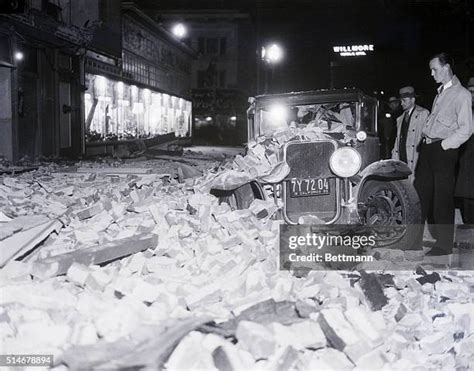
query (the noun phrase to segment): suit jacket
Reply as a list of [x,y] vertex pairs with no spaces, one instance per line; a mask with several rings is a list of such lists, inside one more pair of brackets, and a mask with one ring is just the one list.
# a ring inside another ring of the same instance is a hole
[[[422,107],[415,105],[414,110],[412,113],[407,134],[406,147],[408,165],[412,172],[409,180],[414,181],[414,174],[419,154],[419,146],[421,139],[422,130],[429,115],[429,111]],[[404,114],[397,118],[397,134],[393,150],[392,151],[392,159],[400,160],[399,151],[399,145],[402,123],[404,116]]]

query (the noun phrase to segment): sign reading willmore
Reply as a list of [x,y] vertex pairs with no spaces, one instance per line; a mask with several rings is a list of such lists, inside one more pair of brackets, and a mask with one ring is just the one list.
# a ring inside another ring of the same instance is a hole
[[359,45],[337,46],[333,46],[333,52],[343,57],[358,56],[365,56],[369,53],[375,52],[375,48],[373,44],[361,44],[363,45]]

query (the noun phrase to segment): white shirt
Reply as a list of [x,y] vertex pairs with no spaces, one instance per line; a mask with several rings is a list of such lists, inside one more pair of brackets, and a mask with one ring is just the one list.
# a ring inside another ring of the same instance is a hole
[[448,88],[452,86],[453,85],[452,80],[452,79],[445,84],[439,87],[438,87],[437,91],[438,89],[438,95],[441,91],[441,89],[442,87],[443,91]]

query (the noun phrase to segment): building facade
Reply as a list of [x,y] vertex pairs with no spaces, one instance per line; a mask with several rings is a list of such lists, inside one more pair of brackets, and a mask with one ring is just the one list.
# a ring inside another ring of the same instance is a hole
[[[82,84],[82,55],[86,47],[91,44],[93,37],[93,27],[75,25],[70,16],[70,10],[65,7],[60,7],[52,1],[27,1],[25,8],[20,13],[0,15],[0,36],[2,53],[0,71],[2,90],[6,92],[0,98],[2,108],[0,144],[0,154],[13,161],[26,157],[31,159],[38,156],[57,156],[79,154],[82,150],[81,98]],[[73,4],[78,5],[79,1]]]
[[132,3],[125,1],[122,5],[122,47],[119,61],[99,53],[89,53],[86,59],[85,76],[87,89],[85,93],[85,128],[88,140],[88,153],[97,153],[91,148],[96,148],[104,141],[113,141],[137,138],[151,138],[161,135],[171,134],[182,137],[191,135],[191,61],[195,55],[192,50],[155,22]]
[[190,11],[182,10],[170,11],[159,11],[156,16],[169,28],[176,22],[183,22],[188,29],[188,37],[183,41],[198,53],[198,58],[192,63],[192,89],[194,125],[193,142],[197,143],[232,144],[237,145],[246,141],[246,119],[247,99],[255,90],[255,61],[256,51],[254,27],[248,14],[232,10],[220,10]]
[[28,0],[21,11],[13,14],[0,14],[0,129],[0,154],[13,162],[26,157],[32,159],[40,156],[53,157],[77,157],[88,153],[89,143],[168,134],[183,136],[191,134],[191,61],[195,56],[192,51],[132,4],[113,0]]

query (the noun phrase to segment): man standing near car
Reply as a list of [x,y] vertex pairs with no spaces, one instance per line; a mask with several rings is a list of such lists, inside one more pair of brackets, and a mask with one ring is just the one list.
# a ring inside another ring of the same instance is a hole
[[460,83],[458,78],[453,74],[453,59],[445,53],[438,53],[429,62],[432,77],[439,84],[438,93],[434,100],[432,110],[422,130],[422,141],[419,159],[416,171],[414,184],[419,196],[422,210],[422,223],[430,216],[435,224],[433,229],[436,245],[427,253],[432,256],[452,254],[454,231],[454,202],[455,180],[455,168],[458,158],[458,148],[470,138],[472,130],[471,94]]
[[[474,135],[471,135],[470,139],[465,143],[464,143],[460,149],[460,161],[459,172],[456,185],[456,196],[462,198],[461,211],[464,224],[468,224],[471,228],[474,224]],[[471,95],[471,107],[474,116],[474,77],[470,77],[467,87]]]
[[419,146],[421,139],[421,135],[423,127],[429,115],[429,111],[415,104],[416,98],[415,89],[411,86],[407,86],[400,89],[400,97],[401,103],[404,113],[397,120],[397,134],[394,147],[392,151],[392,158],[406,162],[412,173],[409,178],[413,182],[416,165],[418,160],[419,150]]
[[400,104],[400,99],[395,96],[390,96],[387,103],[389,111],[385,112],[383,108],[383,102],[380,106],[380,111],[381,117],[379,118],[380,128],[379,135],[381,147],[381,159],[387,159],[391,158],[392,149],[394,148],[394,144],[396,136],[397,128],[397,119],[403,114],[403,110]]
[[390,96],[388,100],[388,105],[390,109],[390,113],[394,120],[395,120],[400,116],[403,114],[403,110],[400,104],[400,100],[395,96]]

